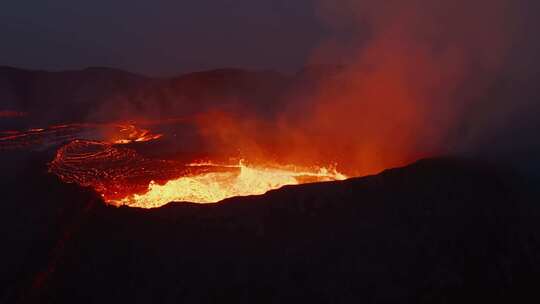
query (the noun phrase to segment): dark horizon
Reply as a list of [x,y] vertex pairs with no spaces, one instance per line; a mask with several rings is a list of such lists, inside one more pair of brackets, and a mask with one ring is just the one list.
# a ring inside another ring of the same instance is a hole
[[[352,21],[354,13],[340,11],[340,5],[324,0],[275,1],[259,0],[222,1],[194,0],[171,3],[164,0],[154,1],[138,1],[127,6],[103,0],[88,2],[78,2],[63,0],[56,0],[28,5],[23,2],[13,2],[0,5],[0,35],[4,41],[0,55],[0,66],[9,66],[32,70],[60,71],[65,70],[78,70],[88,67],[111,67],[143,75],[165,77],[192,72],[228,67],[259,70],[274,70],[287,73],[297,71],[307,64],[318,63],[340,64],[349,63],[354,51],[364,46],[373,29],[363,21]],[[530,64],[537,66],[535,54],[540,46],[534,33],[537,23],[534,12],[539,5],[530,0],[513,1],[506,14],[517,13],[516,23],[508,19],[513,35],[509,61],[531,70]],[[493,3],[483,3],[480,8],[470,4],[462,5],[484,16],[494,9]],[[358,14],[369,14],[369,5],[362,4],[362,8],[354,8]],[[410,6],[417,7],[414,0]],[[423,8],[428,12],[434,8]]]
[[90,3],[75,3],[71,1],[60,0],[52,2],[32,4],[30,8],[22,2],[4,4],[0,10],[0,15],[3,25],[0,29],[0,35],[10,44],[4,44],[0,64],[34,70],[76,70],[89,66],[108,66],[150,76],[170,76],[174,74],[225,67],[236,67],[285,71],[296,70],[306,63],[312,49],[318,45],[325,34],[325,28],[318,18],[315,0],[293,1],[267,1],[263,0],[234,2],[194,1],[171,3],[164,1],[140,1],[127,7],[106,1],[94,1]]
[[256,68],[258,67],[249,68],[238,66],[221,66],[175,72],[165,75],[153,75],[146,73],[142,73],[114,66],[84,66],[67,69],[50,69],[28,68],[20,66],[8,65],[0,65],[0,69],[10,69],[28,72],[58,73],[81,72],[92,70],[116,71],[134,75],[146,78],[165,79],[179,77],[193,74],[220,71],[234,71],[257,72],[265,72],[278,73],[284,76],[292,76],[308,69],[329,67],[342,68],[347,66],[339,63],[322,63],[320,64],[309,64],[301,65],[294,69],[286,70],[267,68]]

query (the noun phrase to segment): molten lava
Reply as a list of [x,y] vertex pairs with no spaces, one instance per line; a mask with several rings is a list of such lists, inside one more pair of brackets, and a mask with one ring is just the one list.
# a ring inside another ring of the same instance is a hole
[[150,141],[161,138],[164,135],[160,134],[153,134],[148,130],[139,128],[134,125],[129,124],[118,125],[119,130],[118,135],[114,135],[110,140],[114,143],[119,144],[127,144],[135,142],[145,142]]
[[162,186],[152,181],[149,185],[148,191],[144,194],[134,194],[117,201],[110,201],[114,204],[145,208],[159,207],[173,201],[182,201],[200,203],[214,203],[231,197],[263,194],[271,190],[287,185],[295,185],[310,182],[318,182],[340,180],[345,180],[346,176],[334,170],[324,168],[309,170],[304,170],[259,166],[249,166],[241,162],[237,165],[225,166],[210,164],[189,164],[188,167],[202,167],[229,168],[237,170],[212,172],[189,176],[185,176],[169,181]]
[[68,143],[72,141],[81,139],[98,140],[109,143],[122,144],[127,144],[135,142],[145,142],[155,140],[161,138],[163,134],[153,134],[148,130],[140,128],[132,124],[118,123],[120,124],[95,124],[86,123],[82,124],[68,124],[51,126],[47,128],[32,128],[24,131],[10,130],[0,131],[0,150],[9,150],[25,148],[44,148],[61,144]]
[[264,194],[268,191],[287,185],[295,185],[304,183],[342,180],[347,177],[334,169],[320,168],[299,168],[271,165],[247,165],[242,162],[232,165],[208,163],[183,164],[179,162],[143,158],[134,150],[113,144],[93,141],[76,140],[59,149],[54,160],[49,164],[49,170],[61,178],[64,182],[77,184],[95,189],[108,203],[119,206],[124,205],[143,208],[156,208],[175,201],[202,203],[214,203],[230,197]]
[[[75,139],[59,148],[54,159],[49,163],[49,171],[60,177],[62,181],[92,188],[101,195],[106,202],[118,206],[124,205],[143,208],[156,208],[173,201],[201,203],[214,203],[231,197],[263,194],[286,185],[342,180],[348,178],[334,168],[314,167],[310,168],[278,165],[268,162],[247,163],[240,161],[233,161],[218,163],[210,162],[188,163],[178,161],[164,160],[144,157],[135,150],[123,144],[138,143],[159,139],[161,135],[129,125],[115,125],[105,141]],[[60,137],[65,140],[81,134],[70,129],[74,127],[63,126],[52,129],[31,130],[10,135],[9,141],[6,135],[5,143],[8,147],[14,142],[21,144],[31,137],[35,137],[31,142],[35,143],[54,134],[70,135]]]
[[55,159],[49,164],[49,171],[57,175],[65,182],[78,184],[87,187],[91,187],[101,194],[106,201],[117,200],[134,193],[143,193],[147,190],[148,184],[152,181],[164,182],[170,179],[176,178],[186,174],[185,168],[170,161],[148,159],[141,156],[134,150],[108,143],[83,140],[76,140],[58,149]]

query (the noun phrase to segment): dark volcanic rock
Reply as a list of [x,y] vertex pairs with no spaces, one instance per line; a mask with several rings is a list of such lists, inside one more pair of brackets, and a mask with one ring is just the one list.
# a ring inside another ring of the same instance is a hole
[[525,179],[488,165],[462,160],[440,159],[421,161],[405,168],[390,170],[379,175],[340,182],[287,187],[261,196],[236,198],[212,205],[175,203],[153,210],[106,207],[91,191],[64,184],[40,170],[39,161],[29,162],[25,173],[9,181],[1,212],[5,246],[2,252],[1,302],[100,303],[192,303],[225,302],[267,303],[300,302],[341,303],[466,302],[523,302],[535,296],[540,263],[537,196]]

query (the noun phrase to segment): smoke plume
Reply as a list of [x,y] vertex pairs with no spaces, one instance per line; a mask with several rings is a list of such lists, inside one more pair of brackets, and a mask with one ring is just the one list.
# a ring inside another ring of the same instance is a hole
[[515,23],[515,8],[509,0],[474,0],[470,1],[426,0],[401,1],[321,0],[319,12],[322,19],[334,33],[315,50],[310,59],[309,64],[338,62],[344,67],[330,77],[325,77],[303,94],[289,94],[285,107],[272,122],[254,119],[248,114],[213,114],[200,121],[203,135],[219,149],[238,150],[250,156],[257,155],[286,162],[324,163],[335,162],[348,173],[365,174],[406,163],[422,157],[452,153],[460,149],[468,135],[463,128],[499,78],[508,56]]

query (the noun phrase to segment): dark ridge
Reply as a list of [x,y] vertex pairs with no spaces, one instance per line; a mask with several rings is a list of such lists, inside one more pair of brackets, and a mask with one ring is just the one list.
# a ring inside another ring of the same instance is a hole
[[202,112],[210,108],[253,110],[267,114],[269,109],[278,110],[283,96],[287,90],[294,82],[293,78],[271,71],[254,71],[238,69],[221,69],[191,73],[171,78],[151,78],[116,69],[101,67],[91,67],[81,70],[51,72],[26,70],[9,67],[0,67],[0,100],[7,108],[28,113],[27,124],[31,126],[75,122],[101,122],[138,119],[143,113],[146,119],[164,117],[180,117]]
[[120,69],[108,67],[94,66],[86,67],[81,69],[65,70],[57,70],[53,71],[43,70],[39,70],[27,69],[10,66],[0,66],[0,72],[4,73],[8,72],[31,73],[36,73],[59,74],[77,73],[92,72],[96,72],[113,73],[130,75],[147,78],[147,76],[137,74]]
[[481,302],[501,303],[530,301],[537,298],[536,283],[540,273],[540,249],[538,192],[522,177],[507,169],[472,160],[454,159],[430,159],[372,176],[339,182],[288,187],[260,196],[235,198],[213,205],[174,203],[155,210],[110,207],[103,204],[93,191],[62,183],[44,170],[42,158],[34,155],[21,167],[18,175],[5,182],[5,199],[0,208],[2,231],[6,231],[2,253],[3,267],[0,285],[0,300],[7,303],[67,303],[122,302],[205,303],[220,301],[247,303],[320,302],[444,303]]

